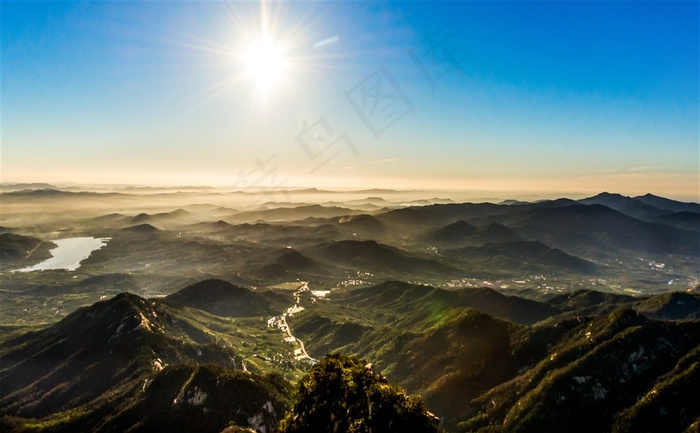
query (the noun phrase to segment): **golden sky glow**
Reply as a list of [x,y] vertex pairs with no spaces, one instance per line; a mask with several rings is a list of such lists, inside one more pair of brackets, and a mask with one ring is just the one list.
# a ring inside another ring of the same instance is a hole
[[503,4],[486,2],[365,4],[361,3],[103,3],[3,4],[3,77],[2,182],[65,182],[163,184],[208,184],[233,187],[315,186],[321,188],[422,188],[473,191],[592,193],[607,191],[633,195],[647,192],[698,201],[700,162],[700,42],[697,3],[650,3],[641,8],[633,4],[596,2]]

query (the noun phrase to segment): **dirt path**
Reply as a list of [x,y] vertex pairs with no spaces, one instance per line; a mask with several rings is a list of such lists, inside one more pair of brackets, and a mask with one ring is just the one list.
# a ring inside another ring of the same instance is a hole
[[44,241],[40,241],[33,249],[28,252],[25,258],[28,259],[35,251],[40,246],[44,243]]

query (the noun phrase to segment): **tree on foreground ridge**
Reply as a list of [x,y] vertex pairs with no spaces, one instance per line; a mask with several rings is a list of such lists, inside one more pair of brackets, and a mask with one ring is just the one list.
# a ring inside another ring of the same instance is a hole
[[421,397],[406,394],[402,389],[388,383],[385,377],[374,371],[366,361],[340,354],[332,354],[326,356],[298,381],[296,399],[291,411],[280,424],[280,432],[285,433],[325,432],[374,433],[412,432],[417,433],[437,432],[438,418],[426,410]]

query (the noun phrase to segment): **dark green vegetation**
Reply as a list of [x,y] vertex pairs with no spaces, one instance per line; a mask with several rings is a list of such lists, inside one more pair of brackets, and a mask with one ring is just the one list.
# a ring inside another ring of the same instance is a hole
[[681,431],[700,416],[690,385],[672,373],[684,364],[683,375],[689,375],[697,365],[700,346],[700,322],[691,320],[700,312],[700,296],[695,293],[675,293],[644,299],[587,291],[581,291],[540,302],[504,295],[489,289],[447,290],[392,281],[375,287],[340,292],[290,321],[297,335],[307,342],[307,348],[314,357],[333,350],[357,354],[372,360],[393,381],[423,396],[428,407],[442,418],[443,427],[449,430],[476,431],[575,431],[563,424],[547,430],[553,421],[572,422],[582,431],[610,431],[612,425],[637,414],[633,407],[643,397],[671,379],[688,386],[680,395],[675,395],[674,409],[686,414],[674,429],[665,429],[665,416],[656,417],[650,431]]
[[[700,378],[697,374],[699,355],[700,322],[668,323],[649,320],[632,310],[623,310],[575,326],[555,340],[552,348],[525,372],[477,397],[458,428],[463,431],[506,431],[510,432],[557,431],[585,432],[596,431],[636,432],[641,431],[684,431],[700,417],[700,410],[694,397]],[[655,398],[661,389],[665,391],[662,398],[651,404],[643,400]]]
[[373,370],[372,365],[364,361],[338,354],[333,354],[324,358],[299,380],[296,400],[291,411],[282,422],[280,429],[280,433],[306,432],[310,433],[323,432],[342,432],[365,433],[375,432],[396,433],[410,432],[419,433],[437,432],[438,418],[426,411],[420,397],[406,394],[403,390],[389,384],[385,377]]
[[[39,331],[6,335],[0,347],[2,355],[0,412],[4,428],[13,431],[220,431],[230,424],[270,431],[289,409],[282,431],[346,431],[405,431],[405,421],[417,431],[432,431],[433,422],[419,397],[411,397],[388,382],[395,383],[420,396],[447,431],[613,431],[617,432],[648,431],[683,432],[700,417],[696,394],[700,381],[700,296],[696,293],[669,293],[643,299],[583,290],[540,302],[503,294],[488,288],[449,290],[394,281],[364,288],[338,290],[320,299],[308,291],[297,292],[297,305],[306,308],[286,320],[314,358],[336,350],[361,356],[375,365],[341,356],[326,358],[302,376],[309,364],[296,359],[281,330],[266,327],[267,310],[258,310],[261,300],[270,299],[270,305],[294,304],[290,294],[244,289],[216,279],[197,283],[159,301],[125,293],[77,311],[57,323]],[[216,305],[220,315],[209,312]]]
[[[699,424],[700,298],[698,291],[700,248],[699,205],[647,196],[632,198],[607,193],[577,202],[565,199],[528,203],[452,203],[441,199],[403,206],[408,200],[383,191],[385,197],[329,197],[320,191],[287,192],[286,202],[251,203],[253,197],[215,192],[86,192],[45,189],[4,194],[0,236],[0,431],[136,431],[273,431],[284,418],[284,431],[370,431],[430,431],[433,427],[425,406],[440,418],[440,428],[450,432],[544,432],[548,431],[655,432],[697,431]],[[106,246],[92,253],[76,271],[9,272],[48,258],[51,240],[75,236],[110,237]],[[341,356],[323,358],[337,352],[358,356],[374,365]],[[233,197],[249,200],[234,209]]]
[[[6,337],[0,346],[2,365],[0,372],[0,412],[5,415],[4,425],[18,431],[48,430],[67,431],[173,431],[221,431],[228,421],[247,426],[254,424],[272,429],[288,405],[291,389],[282,374],[292,379],[298,370],[290,361],[290,348],[280,341],[278,331],[266,328],[265,320],[259,316],[237,318],[216,316],[167,300],[149,300],[126,293],[78,310],[56,324],[38,331]],[[226,305],[239,297],[245,299],[244,289],[215,281],[205,281],[195,287],[203,295],[224,291],[217,299]],[[176,298],[187,299],[194,287],[188,287]]]
[[191,364],[168,367],[159,372],[142,376],[141,385],[133,381],[99,397],[90,404],[38,419],[7,416],[0,419],[0,427],[3,431],[112,432],[220,432],[230,425],[252,427],[258,431],[273,431],[277,426],[279,415],[287,409],[291,392],[289,384],[278,375],[246,373],[209,364],[197,365]]

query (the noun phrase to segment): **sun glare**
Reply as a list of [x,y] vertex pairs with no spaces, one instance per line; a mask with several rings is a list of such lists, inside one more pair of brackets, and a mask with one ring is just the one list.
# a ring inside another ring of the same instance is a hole
[[323,71],[322,63],[328,59],[326,54],[322,55],[317,52],[317,47],[322,47],[337,41],[338,37],[319,38],[316,30],[310,26],[311,21],[290,20],[286,25],[283,19],[283,8],[262,1],[257,18],[255,8],[234,7],[227,10],[227,32],[223,43],[215,42],[198,47],[210,52],[217,57],[217,62],[223,59],[226,70],[225,78],[213,85],[203,93],[203,99],[208,99],[234,89],[238,96],[248,92],[246,116],[262,108],[265,111],[283,109],[288,101],[300,99],[315,91],[310,84],[310,77]]
[[281,84],[285,76],[287,67],[287,62],[281,47],[272,41],[263,39],[250,44],[244,56],[244,61],[249,78],[255,83],[255,86],[263,98],[267,98],[272,91]]

